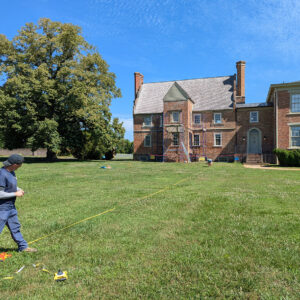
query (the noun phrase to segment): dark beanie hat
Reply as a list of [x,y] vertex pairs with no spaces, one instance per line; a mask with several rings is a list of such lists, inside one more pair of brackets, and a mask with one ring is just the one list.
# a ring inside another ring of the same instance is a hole
[[16,154],[12,154],[7,160],[3,162],[3,164],[5,167],[15,164],[22,164],[24,162],[24,158],[20,155]]

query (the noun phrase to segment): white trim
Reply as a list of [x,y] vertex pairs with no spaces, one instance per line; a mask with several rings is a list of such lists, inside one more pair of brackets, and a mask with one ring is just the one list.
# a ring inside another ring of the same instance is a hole
[[[214,133],[214,147],[222,147],[223,138],[222,137],[222,133],[221,132],[218,132]],[[220,135],[220,145],[217,145],[216,142],[216,135]]]
[[[193,134],[193,146],[200,146],[200,134]],[[198,140],[199,144],[196,145],[195,142],[195,136],[198,136]]]
[[[214,113],[214,124],[222,124],[223,123],[222,118],[222,113]],[[220,122],[216,122],[216,118],[215,120],[216,115],[220,115]]]
[[[259,121],[259,111],[250,111],[249,114],[249,119],[250,123],[258,123]],[[253,121],[252,120],[251,114],[253,113],[256,113],[257,115],[257,120]]]
[[[146,136],[145,134],[144,141],[144,147],[152,147],[152,138],[151,134],[147,134]],[[150,139],[150,145],[146,145],[146,139],[149,135]]]
[[[171,114],[171,122],[174,123],[179,123],[180,121],[180,111],[172,111]],[[178,119],[176,122],[174,119],[174,113],[177,113],[178,115]]]
[[163,127],[163,115],[160,115],[159,118],[160,118],[160,122],[159,127]]
[[[293,96],[299,96],[299,99],[296,99],[300,101],[300,93],[298,92],[294,92],[294,94],[291,90],[290,95],[290,113],[295,114],[300,113],[300,109],[299,111],[292,111],[292,100]],[[300,104],[300,103],[298,104],[299,106]]]
[[[145,117],[144,115],[143,127],[152,127],[153,126],[152,119],[152,115],[146,115]],[[145,123],[145,119],[150,117],[150,125],[146,124]]]
[[300,127],[300,124],[295,124],[293,125],[289,125],[289,149],[300,149],[300,146],[292,146],[292,127]]
[[[179,146],[179,133],[177,132],[173,132],[172,135],[172,146],[177,146]],[[178,138],[177,143],[176,145],[174,143],[174,135],[177,134]]]
[[[193,114],[193,123],[196,124],[200,125],[201,123],[201,114],[197,113],[198,114]],[[200,122],[198,123],[195,122],[196,116],[199,116],[200,120]]]

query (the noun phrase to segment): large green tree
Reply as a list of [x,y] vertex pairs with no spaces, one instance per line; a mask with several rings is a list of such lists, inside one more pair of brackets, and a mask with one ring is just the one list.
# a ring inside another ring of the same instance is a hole
[[88,158],[87,152],[93,152],[95,157],[105,153],[114,147],[116,140],[124,138],[124,130],[117,119],[111,121],[110,105],[113,98],[120,97],[121,93],[115,84],[115,74],[109,71],[108,65],[94,47],[87,43],[81,33],[81,28],[72,24],[66,24],[45,19],[40,19],[37,25],[30,23],[26,24],[10,42],[4,35],[0,35],[0,128],[5,148],[30,147],[34,150],[40,147],[47,147],[47,158],[53,158],[59,152],[70,152],[80,158]]

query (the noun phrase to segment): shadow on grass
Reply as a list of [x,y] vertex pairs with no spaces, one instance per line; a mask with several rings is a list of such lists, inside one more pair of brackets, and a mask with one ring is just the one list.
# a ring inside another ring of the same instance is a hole
[[[125,161],[123,162],[129,161],[133,161],[133,159],[113,159],[110,161]],[[103,161],[109,162],[109,160],[105,160]]]
[[16,248],[0,248],[0,253],[3,252],[18,252],[18,249]]
[[[94,161],[92,160],[80,160],[73,158],[58,158],[54,160],[51,161],[44,157],[24,157],[24,163],[30,164],[37,163],[50,163],[67,162],[81,162]],[[7,160],[8,156],[6,157],[2,156],[1,158],[0,156],[0,162]]]
[[[122,161],[124,162],[129,161],[133,161],[133,159],[131,158],[125,159],[127,158],[123,158],[108,160],[101,159],[97,160],[93,159],[94,160],[80,160],[72,157],[68,158],[58,158],[54,160],[51,161],[44,157],[31,157],[33,156],[27,157],[25,155],[24,159],[24,163],[28,164],[41,163],[50,163],[69,162],[91,162],[93,161],[105,163],[113,161]],[[8,159],[9,156],[1,156],[0,158],[0,162],[2,162]],[[1,168],[1,163],[0,166]]]

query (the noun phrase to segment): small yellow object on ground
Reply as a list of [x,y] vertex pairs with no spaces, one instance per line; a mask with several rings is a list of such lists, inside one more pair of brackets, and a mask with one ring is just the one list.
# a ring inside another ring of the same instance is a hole
[[67,273],[68,272],[59,270],[56,274],[55,272],[54,279],[56,281],[64,281],[68,279]]

